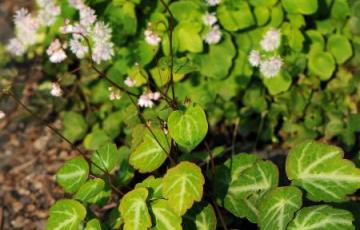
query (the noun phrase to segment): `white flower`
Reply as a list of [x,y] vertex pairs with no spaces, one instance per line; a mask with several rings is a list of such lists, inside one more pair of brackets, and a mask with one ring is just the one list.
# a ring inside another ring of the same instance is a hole
[[[72,36],[75,36],[75,34],[84,34],[86,32],[85,28],[78,23],[72,24],[69,23],[71,22],[67,19],[64,26],[60,27],[60,32],[64,34],[67,34],[76,33]],[[78,35],[76,36],[80,37],[82,36]]]
[[59,84],[55,82],[53,82],[51,88],[50,94],[55,97],[59,97],[63,95],[63,92]]
[[161,42],[161,38],[154,32],[148,28],[144,32],[145,40],[149,45],[156,46]]
[[0,110],[0,120],[4,118],[5,118],[6,115],[5,112],[4,112]]
[[217,21],[217,19],[214,12],[212,13],[208,13],[207,11],[206,15],[203,16],[203,21],[205,25],[209,26],[213,26]]
[[7,45],[6,48],[9,53],[14,56],[20,56],[24,54],[26,50],[26,47],[16,38],[12,38]]
[[260,66],[260,72],[266,77],[271,78],[276,76],[279,72],[280,71],[283,64],[282,58],[278,56],[274,56],[274,57],[269,58],[261,61]]
[[209,44],[214,44],[218,43],[221,39],[222,35],[222,33],[219,26],[218,25],[214,25],[216,26],[213,26],[206,36],[205,38],[205,42]]
[[60,6],[56,5],[55,1],[53,0],[38,0],[37,2],[40,8],[38,15],[39,22],[43,25],[48,26],[52,25],[56,21],[56,17],[61,14],[61,10]]
[[249,61],[252,66],[257,67],[260,65],[261,59],[260,53],[256,50],[252,50],[249,55],[248,58]]
[[59,63],[66,59],[67,56],[64,50],[63,49],[62,45],[59,40],[60,39],[55,39],[50,45],[48,49],[47,48],[47,53],[50,57],[50,61],[54,63]]
[[97,17],[94,10],[89,7],[84,5],[85,6],[83,6],[79,8],[80,14],[80,24],[86,28],[90,27],[95,22]]
[[110,93],[109,95],[109,99],[112,100],[119,100],[121,98],[121,94],[119,90],[114,89],[113,87],[109,87],[108,89]]
[[141,95],[138,101],[138,105],[141,107],[148,108],[152,108],[154,104],[154,102],[150,99],[148,94],[144,94],[142,95]]
[[111,58],[114,54],[113,46],[114,46],[112,42],[108,41],[96,41],[93,50],[92,59],[98,64],[102,61],[106,61],[111,59]]
[[82,43],[80,39],[74,38],[73,37],[70,41],[70,50],[75,54],[77,58],[81,59],[85,57],[85,56],[88,51],[88,47]]
[[110,27],[103,22],[96,22],[96,23],[93,30],[93,39],[96,40],[103,40],[110,41],[111,39],[111,35],[112,31]]
[[156,92],[152,93],[154,92],[150,92],[149,91],[148,96],[151,100],[155,101],[159,100],[161,96],[160,92]]
[[221,1],[222,0],[206,0],[207,4],[210,6],[214,6],[218,5]]
[[14,20],[16,32],[16,36],[22,44],[26,47],[32,45],[36,43],[38,38],[37,34],[37,30],[38,30],[40,25],[38,20],[31,15],[26,9],[22,8],[16,12],[14,16]]
[[279,48],[281,41],[281,35],[279,30],[278,29],[270,28],[265,34],[262,40],[261,40],[260,44],[263,50],[268,51],[272,51],[278,48]]
[[124,82],[124,84],[128,86],[129,87],[134,87],[136,83],[135,79],[131,78],[132,77],[127,77]]

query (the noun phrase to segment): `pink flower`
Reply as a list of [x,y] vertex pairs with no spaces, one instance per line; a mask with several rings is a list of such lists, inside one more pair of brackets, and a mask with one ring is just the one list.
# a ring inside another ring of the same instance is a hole
[[50,45],[48,49],[47,48],[47,53],[50,57],[50,61],[54,63],[59,63],[66,59],[67,57],[67,56],[59,39],[55,39]]
[[156,46],[161,42],[161,39],[156,33],[149,29],[146,29],[144,32],[145,40],[149,45]]
[[222,34],[222,33],[219,26],[218,25],[214,25],[216,26],[213,26],[206,36],[205,38],[205,42],[209,44],[216,44],[221,40]]
[[63,92],[59,84],[55,82],[52,83],[50,94],[53,96],[58,97],[59,97],[63,95]]
[[134,87],[136,83],[136,81],[130,77],[127,77],[124,82],[124,84],[128,86],[129,87]]

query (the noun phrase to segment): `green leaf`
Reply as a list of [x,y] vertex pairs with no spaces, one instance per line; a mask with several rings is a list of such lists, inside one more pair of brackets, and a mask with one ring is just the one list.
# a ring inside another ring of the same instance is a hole
[[102,175],[106,172],[111,173],[111,172],[115,167],[119,165],[121,155],[117,148],[115,144],[111,143],[107,143],[94,152],[93,152],[91,156],[91,160],[94,164],[91,164],[91,172],[97,175]]
[[67,199],[63,199],[58,201],[50,208],[49,213],[49,218],[46,225],[46,230],[77,230],[81,228],[81,223],[84,219],[86,215],[86,210],[84,206],[80,203],[74,200]]
[[77,191],[83,183],[87,180],[89,172],[89,166],[87,162],[81,155],[70,160],[66,161],[62,167],[60,168],[56,174],[56,180],[63,188],[65,192],[73,193]]
[[101,224],[99,220],[95,218],[87,222],[85,229],[86,230],[101,230],[102,228],[101,229]]
[[302,14],[307,15],[312,14],[316,12],[318,8],[318,0],[281,0],[283,6],[288,13],[293,14],[299,13]]
[[215,230],[217,225],[217,222],[216,215],[213,208],[210,203],[200,202],[202,203],[197,203],[184,215],[183,220],[183,229],[190,230]]
[[351,43],[349,41],[345,36],[337,34],[336,34],[329,36],[327,43],[327,50],[334,56],[336,61],[338,64],[342,64],[349,59],[352,55],[353,54],[352,49]]
[[118,151],[119,151],[120,159],[119,168],[115,176],[115,180],[114,182],[119,186],[127,185],[130,182],[134,175],[134,171],[135,171],[132,166],[130,166],[129,162],[130,150],[128,147],[124,146],[123,146],[121,147],[120,147]]
[[317,201],[330,201],[339,202],[344,200],[346,196],[353,193],[360,188],[360,169],[356,168],[352,162],[343,158],[344,155],[342,150],[336,147],[312,141],[308,141],[298,145],[289,152],[286,162],[286,172],[289,179],[292,180],[292,184],[301,187],[307,191],[307,196],[310,200]]
[[167,200],[157,200],[151,204],[151,209],[153,214],[155,218],[155,227],[154,225],[152,229],[157,230],[180,230],[182,229],[181,224],[182,220],[180,216],[175,213],[171,208]]
[[310,53],[309,56],[308,66],[310,71],[315,74],[319,76],[321,80],[328,80],[332,75],[336,67],[336,65],[335,61],[333,57],[330,53],[326,52],[319,51],[319,52]]
[[176,166],[168,170],[164,177],[163,182],[163,193],[164,197],[168,200],[171,207],[175,212],[176,214],[181,216],[193,205],[194,201],[200,201],[202,197],[203,193],[203,187],[205,180],[200,168],[196,165],[192,163],[188,162],[181,162]]
[[151,132],[146,128],[142,142],[132,151],[130,155],[129,162],[134,168],[139,170],[142,173],[151,172],[157,169],[163,164],[167,157],[170,151],[170,139],[161,129],[157,128],[151,128]]
[[287,229],[290,230],[305,230],[309,229],[314,230],[356,230],[352,223],[353,219],[354,219],[351,213],[348,211],[333,208],[327,205],[318,205],[316,206],[312,206],[304,208],[297,212],[297,214],[293,221],[290,223]]
[[189,0],[181,0],[183,1],[179,1],[171,3],[170,8],[171,11],[174,17],[177,21],[195,21],[200,18],[201,18],[202,14],[201,13],[201,6],[198,2]]
[[207,77],[218,79],[224,79],[228,75],[232,65],[232,61],[236,54],[236,49],[231,39],[231,36],[227,33],[223,33],[223,37],[221,42],[215,45],[211,45],[209,48],[209,53],[196,55],[194,61],[199,66],[201,74]]
[[86,136],[83,143],[85,148],[89,150],[95,150],[99,148],[107,143],[111,141],[111,140],[104,130],[95,130],[93,131],[87,135]]
[[149,192],[149,197],[151,197],[151,199],[159,199],[163,197],[162,192],[163,187],[162,178],[156,178],[152,175],[148,177],[140,183],[136,184],[135,188],[147,188]]
[[249,3],[254,6],[263,6],[270,7],[274,5],[279,1],[277,0],[249,0]]
[[[238,199],[237,200],[236,193],[231,192],[231,188],[234,186],[234,182],[237,181],[245,170],[253,166],[255,162],[259,160],[258,156],[251,154],[238,154],[233,157],[229,159],[223,165],[215,167],[215,173],[213,183],[213,187],[217,203],[228,210],[233,214],[238,217],[246,217],[253,222],[256,222],[258,209],[255,207],[253,208],[253,203],[256,201],[252,198]],[[252,208],[248,208],[251,206]]]
[[200,31],[202,30],[202,26],[200,23],[192,22],[180,22],[176,27],[174,31],[174,35],[178,37],[179,43],[179,51],[183,52],[186,51],[192,52],[194,53],[198,53],[203,51],[203,43],[202,39],[200,35]]
[[284,71],[281,71],[277,76],[270,78],[263,78],[263,82],[269,91],[270,94],[272,95],[276,95],[280,93],[284,92],[288,90],[292,82],[291,76],[290,76],[288,72]]
[[279,173],[276,165],[269,161],[258,161],[251,167],[245,170],[237,180],[233,184],[229,189],[229,192],[236,194],[236,198],[245,198],[254,193],[258,193],[263,194],[270,189],[277,186],[279,178]]
[[98,178],[93,179],[87,181],[87,182],[82,185],[76,193],[74,197],[74,198],[84,202],[88,202],[89,200],[93,198],[104,189],[105,185],[105,183],[102,179]]
[[168,127],[170,136],[174,139],[177,144],[188,152],[192,150],[198,145],[199,145],[206,135],[208,130],[208,125],[205,113],[201,106],[194,104],[196,105],[191,105],[187,107],[185,112],[178,110],[171,113],[168,119]]
[[287,229],[287,226],[293,218],[296,211],[301,208],[302,204],[302,192],[297,187],[289,186],[287,187],[283,187],[275,188],[265,195],[261,202],[260,206],[260,210],[259,221],[260,229],[265,230],[283,230]]
[[87,131],[88,127],[87,123],[83,116],[75,112],[65,112],[64,115],[64,119],[63,123],[64,127],[63,135],[72,142],[75,142],[82,139],[85,135]]
[[124,195],[120,203],[119,209],[122,217],[124,221],[124,230],[141,230],[150,228],[152,224],[150,214],[149,214],[146,202],[148,195],[148,190],[144,188],[137,188]]
[[219,5],[217,9],[217,15],[219,19],[221,25],[228,31],[236,31],[238,30],[247,28],[255,24],[255,21],[250,8],[247,2],[246,1],[238,0],[225,0],[223,4]]

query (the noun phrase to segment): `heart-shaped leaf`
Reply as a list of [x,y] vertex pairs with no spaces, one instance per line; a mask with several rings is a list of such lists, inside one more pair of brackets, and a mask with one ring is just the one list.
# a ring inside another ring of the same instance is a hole
[[202,203],[197,203],[184,215],[183,220],[183,229],[192,230],[215,230],[217,225],[217,221],[215,212],[211,204],[204,202],[200,202]]
[[336,61],[338,64],[342,64],[346,61],[353,55],[352,48],[350,41],[343,35],[335,34],[329,37],[327,43],[327,50],[334,56]]
[[259,221],[260,229],[265,230],[283,230],[287,229],[288,223],[292,220],[294,215],[297,210],[301,208],[302,204],[302,192],[297,187],[289,186],[287,187],[282,187],[276,188],[267,193],[261,201],[260,208]]
[[91,172],[97,175],[101,175],[105,173],[106,172],[111,173],[112,170],[117,166],[118,166],[120,161],[121,155],[117,148],[115,144],[111,143],[107,143],[94,152],[93,153],[91,157],[91,160],[94,164],[91,165]]
[[140,183],[136,184],[135,188],[147,188],[149,192],[149,197],[151,197],[151,199],[159,199],[163,197],[162,192],[163,183],[162,182],[162,178],[155,178],[154,176],[150,176],[148,177]]
[[77,201],[68,199],[63,199],[58,201],[50,208],[49,213],[49,218],[46,225],[46,230],[78,230],[81,226],[81,222],[85,219],[86,213],[86,209],[82,204]]
[[104,189],[105,185],[105,183],[102,179],[98,178],[93,179],[87,181],[87,182],[82,185],[76,193],[74,197],[74,198],[84,202],[88,202],[89,200],[93,198]]
[[155,170],[161,166],[166,159],[170,151],[170,139],[161,129],[157,128],[151,128],[151,131],[147,129],[145,131],[142,142],[134,149],[130,155],[129,161],[132,166],[137,169],[142,173],[151,172]]
[[163,194],[166,199],[168,199],[170,205],[177,215],[181,216],[193,205],[194,201],[200,201],[202,197],[203,193],[203,187],[205,180],[200,168],[196,165],[192,163],[188,162],[181,162],[176,166],[168,170],[164,177],[163,182]]
[[182,230],[181,224],[182,220],[180,216],[175,213],[171,208],[168,202],[168,201],[159,199],[151,204],[151,209],[153,214],[155,218],[155,223],[157,223],[153,227],[154,230]]
[[298,145],[289,152],[286,162],[286,172],[289,179],[292,180],[292,184],[301,187],[307,191],[307,196],[310,200],[317,201],[339,202],[345,200],[346,196],[353,193],[360,188],[360,169],[356,168],[352,162],[346,159],[343,159],[343,151],[339,148],[325,144],[319,143],[312,141],[308,141]]
[[296,14],[298,13],[307,15],[312,14],[316,12],[318,8],[318,0],[281,0],[281,2],[286,11],[291,14]]
[[124,195],[120,203],[119,210],[124,221],[124,230],[141,230],[150,228],[152,224],[150,214],[149,214],[146,202],[148,195],[148,190],[145,188],[137,188]]
[[199,105],[190,105],[185,112],[179,111],[175,111],[171,113],[168,119],[168,127],[170,135],[180,147],[184,149],[189,152],[195,148],[205,137],[207,133],[208,129],[208,125],[205,112]]
[[287,230],[301,230],[305,229],[320,230],[351,230],[355,230],[355,226],[352,223],[354,219],[352,214],[348,211],[340,209],[336,209],[331,207],[327,205],[319,205],[313,206],[303,208],[297,212],[296,216],[293,220],[288,226]]
[[255,21],[248,3],[246,1],[236,0],[225,0],[223,4],[220,5],[217,9],[217,15],[221,24],[226,30],[231,31],[236,31],[238,30],[247,28],[255,24]]
[[100,221],[98,219],[94,218],[87,222],[85,229],[86,230],[102,230]]
[[59,169],[56,175],[56,180],[63,188],[65,192],[73,193],[77,191],[83,183],[87,180],[89,172],[89,166],[87,162],[81,155],[70,160],[65,162],[63,166]]

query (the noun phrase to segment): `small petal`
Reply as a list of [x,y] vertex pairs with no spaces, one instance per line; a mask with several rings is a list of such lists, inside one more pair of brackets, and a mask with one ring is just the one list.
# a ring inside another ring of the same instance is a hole
[[136,83],[136,81],[130,77],[127,77],[124,82],[124,84],[128,86],[129,87],[134,87]]
[[208,26],[212,26],[217,22],[217,18],[215,14],[216,13],[205,13],[207,14],[203,16],[203,20],[204,24]]
[[144,30],[145,40],[149,45],[156,46],[161,42],[161,38],[154,32],[149,29]]
[[254,50],[252,50],[249,55],[248,58],[249,61],[252,66],[257,67],[260,65],[261,60],[260,53],[258,51]]
[[271,78],[277,76],[280,71],[283,64],[281,57],[277,56],[275,56],[261,61],[260,66],[260,71],[264,76],[265,77]]
[[221,40],[222,34],[222,33],[219,26],[218,25],[214,25],[216,26],[213,26],[206,36],[205,38],[205,42],[209,44],[216,44]]
[[260,43],[262,49],[269,52],[274,50],[280,47],[281,41],[281,34],[279,30],[278,29],[270,28],[265,34],[263,38]]
[[59,84],[55,82],[53,82],[52,85],[50,93],[52,96],[59,97],[63,95],[63,92]]

